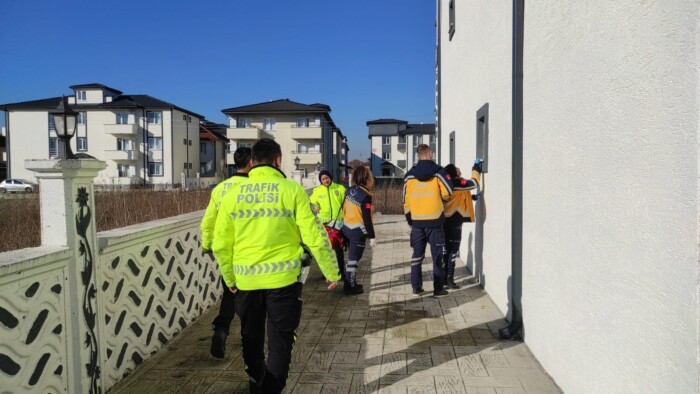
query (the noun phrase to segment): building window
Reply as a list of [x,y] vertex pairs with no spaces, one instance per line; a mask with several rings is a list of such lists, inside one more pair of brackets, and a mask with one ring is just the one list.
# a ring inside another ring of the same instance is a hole
[[238,143],[237,145],[239,148],[242,147],[252,148],[253,143]]
[[296,126],[300,128],[303,127],[309,127],[309,118],[297,118]]
[[85,137],[77,137],[76,144],[78,152],[79,151],[86,151],[87,149],[87,138]]
[[163,176],[163,163],[161,162],[148,162],[148,175],[151,176]]
[[416,146],[419,145],[423,143],[423,136],[421,135],[414,135],[413,138],[413,143],[414,147],[418,147]]
[[133,148],[133,141],[129,139],[124,139],[118,138],[117,141],[117,150],[123,151],[132,150]]
[[252,125],[252,119],[250,118],[239,118],[237,121],[237,128],[250,128]]
[[405,137],[408,137],[404,134],[402,134],[398,136],[398,142],[401,143],[406,143],[407,138]]
[[200,162],[200,169],[199,171],[201,175],[204,175],[206,172],[206,162]]
[[55,123],[53,118],[54,117],[49,115],[48,118],[48,125],[49,131],[54,131],[56,130],[55,125]]
[[391,137],[390,137],[384,136],[386,137],[382,137],[382,141],[383,145],[390,145],[391,143]]
[[148,113],[147,111],[147,120],[148,124],[162,124],[162,112],[153,112],[149,111]]
[[451,40],[455,32],[455,0],[450,0],[449,5],[449,39]]
[[117,164],[118,176],[119,177],[129,177],[130,175],[130,166],[125,164]]
[[83,124],[83,125],[87,123],[87,116],[86,112],[79,112],[77,118],[77,123],[79,124]]
[[86,91],[76,91],[77,101],[86,101]]
[[206,154],[207,152],[207,144],[205,143],[200,143],[200,154]]
[[129,113],[123,112],[120,113],[116,113],[116,124],[133,124],[134,122],[134,115]]
[[49,156],[50,158],[54,158],[58,156],[58,138],[56,137],[50,137],[49,140]]
[[385,160],[391,160],[391,152],[382,152],[382,159]]
[[158,151],[162,150],[162,137],[149,137],[148,140],[148,149]]
[[226,153],[230,153],[234,152],[233,147],[233,143],[229,142],[230,143],[226,143]]
[[263,121],[263,129],[267,131],[275,130],[276,128],[276,123],[275,118],[264,118]]

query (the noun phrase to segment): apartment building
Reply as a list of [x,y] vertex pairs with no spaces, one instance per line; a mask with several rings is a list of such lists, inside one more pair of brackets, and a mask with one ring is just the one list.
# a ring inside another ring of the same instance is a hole
[[[199,173],[200,177],[222,179],[228,177],[230,173],[227,163],[227,155],[226,150],[228,147],[228,140],[226,137],[226,125],[215,123],[204,120],[200,122],[200,131],[199,135],[200,139],[200,162]],[[231,157],[230,165],[233,166],[233,160]]]
[[370,168],[375,176],[392,177],[403,177],[408,170],[416,164],[417,158],[416,147],[421,144],[428,144],[435,153],[436,151],[435,124],[410,124],[406,121],[394,119],[379,119],[366,122],[368,129],[368,137],[371,141]]
[[[73,152],[87,154],[107,163],[106,169],[100,172],[95,180],[96,184],[109,185],[136,185],[179,184],[186,178],[195,177],[199,170],[199,123],[203,116],[165,101],[146,95],[125,95],[120,91],[98,83],[69,86],[73,93],[68,97],[68,103],[78,114],[76,135],[70,141]],[[28,159],[46,159],[58,157],[63,148],[57,137],[52,119],[48,114],[60,104],[61,97],[43,99],[0,105],[0,110],[5,111],[7,155],[7,177],[35,180],[34,173],[25,169],[24,161]]]
[[233,152],[238,146],[250,146],[261,138],[271,138],[280,144],[282,151],[282,170],[289,178],[297,167],[294,160],[298,159],[298,170],[302,171],[302,185],[311,186],[318,184],[317,175],[322,169],[330,170],[336,181],[347,176],[347,162],[348,152],[347,139],[336,125],[330,115],[331,107],[324,104],[304,104],[285,99],[266,102],[230,108],[221,111],[227,116],[229,123],[226,134],[230,142],[229,152]]

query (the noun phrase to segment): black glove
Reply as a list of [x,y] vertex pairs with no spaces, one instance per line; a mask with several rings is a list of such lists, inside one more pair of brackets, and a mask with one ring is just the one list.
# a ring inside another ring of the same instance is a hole
[[473,201],[478,201],[479,197],[480,197],[480,193],[476,193],[471,196]]
[[473,171],[477,171],[480,173],[482,173],[482,165],[483,161],[477,160],[474,164],[472,168]]

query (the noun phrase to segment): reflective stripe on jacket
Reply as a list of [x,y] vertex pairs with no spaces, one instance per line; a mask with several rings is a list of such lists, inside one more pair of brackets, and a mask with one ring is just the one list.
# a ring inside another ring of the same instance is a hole
[[343,206],[343,232],[346,233],[348,232],[363,236],[370,239],[375,238],[375,234],[373,229],[372,212],[371,203],[372,205],[372,194],[368,191],[360,186],[352,186],[345,191],[345,200]]
[[212,248],[224,280],[228,287],[236,287],[242,290],[275,289],[287,286],[297,281],[301,268],[302,242],[308,247],[325,277],[333,282],[340,279],[336,258],[324,227],[311,210],[308,196],[300,184],[286,178],[282,172],[270,165],[259,165],[250,170],[248,179],[235,185],[235,189],[222,198],[216,223]]
[[220,183],[212,190],[210,200],[200,226],[202,237],[202,250],[206,252],[211,251],[214,229],[217,215],[221,198],[225,195],[228,190],[236,184],[248,177],[248,173],[238,173]]
[[458,224],[465,222],[474,222],[475,220],[473,201],[471,197],[471,190],[475,189],[479,187],[479,176],[477,171],[476,177],[469,180],[458,178],[453,181],[453,192],[449,201],[445,205],[445,218],[446,222]]
[[314,188],[310,197],[310,202],[319,209],[318,216],[321,221],[331,227],[335,227],[335,221],[342,218],[342,207],[345,191],[345,187],[336,183],[331,183],[329,186],[321,185]]

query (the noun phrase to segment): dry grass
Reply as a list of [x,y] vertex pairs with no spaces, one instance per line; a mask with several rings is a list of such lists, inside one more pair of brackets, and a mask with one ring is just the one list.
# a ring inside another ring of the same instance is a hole
[[[97,231],[104,231],[205,209],[209,201],[210,191],[206,190],[183,191],[178,189],[164,191],[154,190],[140,190],[97,192],[95,198],[95,210]],[[10,195],[0,199],[0,252],[40,246],[39,192],[27,195]],[[373,191],[375,211],[385,214],[403,214],[401,185],[376,185]]]
[[[96,223],[97,231],[103,231],[205,209],[209,200],[210,191],[206,190],[183,191],[177,189],[168,191],[148,190],[139,190],[104,192],[96,193],[95,204]],[[0,252],[38,246],[40,242],[39,193],[25,195],[13,195],[0,199]]]
[[373,202],[375,206],[375,212],[380,212],[383,214],[403,214],[402,193],[402,186],[397,184],[386,184],[384,185],[378,185],[372,190],[373,198]]

